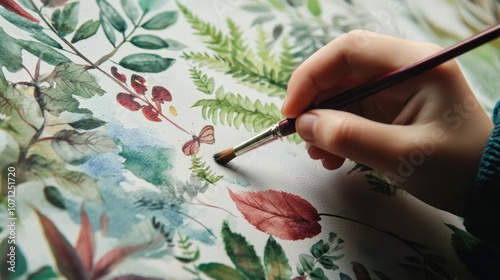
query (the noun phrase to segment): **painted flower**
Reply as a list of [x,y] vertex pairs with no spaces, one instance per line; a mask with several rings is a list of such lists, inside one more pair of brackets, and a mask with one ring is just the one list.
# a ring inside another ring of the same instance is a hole
[[131,77],[131,85],[134,89],[137,94],[144,95],[147,90],[147,83],[145,79],[141,76],[134,74]]
[[135,98],[136,97],[132,95],[127,93],[119,93],[116,98],[119,104],[120,104],[124,107],[132,111],[138,111],[142,106],[141,104],[134,100]]

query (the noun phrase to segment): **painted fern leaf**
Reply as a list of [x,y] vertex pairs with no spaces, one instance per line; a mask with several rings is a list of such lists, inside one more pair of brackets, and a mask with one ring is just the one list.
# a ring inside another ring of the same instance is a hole
[[228,125],[238,128],[242,125],[249,131],[257,132],[277,122],[282,118],[279,110],[276,105],[269,103],[264,104],[258,100],[254,104],[248,97],[244,97],[240,95],[224,91],[223,87],[221,85],[216,92],[215,99],[202,99],[196,102],[193,107],[202,107],[202,117],[205,119],[211,119],[215,125],[219,122],[224,125],[227,121]]
[[181,10],[194,30],[196,35],[206,38],[204,41],[208,48],[215,53],[211,54],[198,52],[185,52],[182,56],[186,59],[194,62],[200,67],[206,66],[217,71],[230,75],[241,83],[271,96],[276,96],[280,98],[284,98],[287,85],[287,81],[288,74],[282,74],[279,63],[270,67],[260,55],[256,54],[243,37],[242,29],[231,20],[227,20],[229,34],[225,34],[213,25],[200,19],[196,16],[183,5],[178,4]]
[[184,15],[191,26],[195,31],[194,34],[204,38],[204,43],[206,43],[207,47],[218,53],[226,53],[230,51],[229,40],[227,36],[225,35],[213,25],[202,20],[191,12],[187,7],[177,2],[180,10]]
[[197,89],[198,90],[206,94],[212,94],[214,91],[214,80],[213,78],[209,78],[199,70],[195,67],[191,67],[193,68],[190,68],[191,78],[193,81]]
[[279,61],[280,69],[278,80],[283,81],[288,81],[290,78],[293,72],[298,65],[299,63],[297,59],[295,57],[293,51],[293,47],[290,43],[287,37],[285,36],[282,41],[282,52],[281,52]]
[[211,167],[205,164],[207,163],[203,161],[202,157],[196,155],[192,155],[191,160],[192,166],[189,168],[192,172],[194,174],[200,179],[212,184],[214,184],[224,177],[220,175],[216,175],[210,168]]

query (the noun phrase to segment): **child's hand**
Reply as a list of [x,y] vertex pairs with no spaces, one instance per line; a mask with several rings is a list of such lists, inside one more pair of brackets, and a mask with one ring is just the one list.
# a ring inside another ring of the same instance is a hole
[[344,111],[316,110],[301,114],[310,103],[329,97],[344,90],[378,77],[391,71],[412,64],[437,52],[441,49],[433,44],[413,42],[366,31],[354,31],[339,37],[314,54],[297,68],[290,79],[286,99],[282,109],[283,114],[289,118],[299,117],[296,123],[297,132],[308,144],[308,152],[311,158],[321,160],[326,169],[335,169],[341,166],[346,158],[378,170],[415,196],[432,205],[457,214],[462,214],[473,186],[482,153],[494,125],[474,96],[455,61],[448,62],[430,71],[375,95]]

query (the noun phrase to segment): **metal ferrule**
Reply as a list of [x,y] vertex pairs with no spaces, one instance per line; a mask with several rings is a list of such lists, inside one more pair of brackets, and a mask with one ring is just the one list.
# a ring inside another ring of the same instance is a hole
[[279,124],[275,124],[268,129],[258,134],[252,138],[234,147],[233,146],[233,151],[236,156],[239,156],[253,149],[263,145],[280,138],[283,137],[280,131]]

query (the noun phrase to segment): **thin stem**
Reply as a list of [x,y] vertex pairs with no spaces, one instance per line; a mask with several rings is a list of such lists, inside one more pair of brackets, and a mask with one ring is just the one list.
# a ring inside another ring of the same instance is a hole
[[196,198],[194,199],[199,203],[187,202],[186,203],[194,205],[206,206],[207,207],[218,209],[224,211],[234,217],[238,217],[237,216],[230,212],[230,211],[219,206],[208,204],[203,202]]

